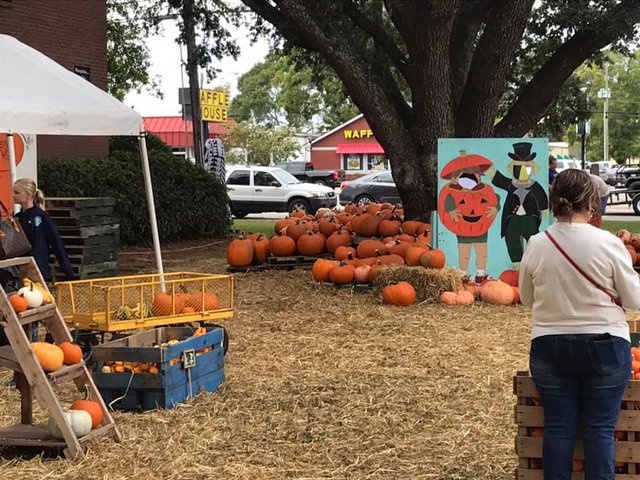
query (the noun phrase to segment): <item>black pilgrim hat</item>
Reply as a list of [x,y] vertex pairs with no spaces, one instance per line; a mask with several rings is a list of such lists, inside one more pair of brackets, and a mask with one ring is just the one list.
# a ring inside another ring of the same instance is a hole
[[532,143],[526,142],[521,142],[513,144],[514,153],[509,152],[508,155],[511,159],[521,161],[532,161],[537,155],[537,153],[531,153]]

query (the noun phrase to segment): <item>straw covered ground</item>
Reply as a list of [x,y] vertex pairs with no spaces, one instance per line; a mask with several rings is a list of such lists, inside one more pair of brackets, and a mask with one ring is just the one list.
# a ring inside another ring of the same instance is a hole
[[[296,270],[238,274],[236,278],[236,318],[224,322],[232,339],[225,363],[226,377],[222,387],[215,393],[204,393],[172,410],[141,413],[113,413],[125,439],[120,445],[107,441],[93,444],[84,458],[76,461],[46,458],[37,452],[26,454],[14,449],[0,450],[0,476],[1,480],[50,479],[119,479],[146,478],[167,479],[373,479],[512,480],[517,460],[514,451],[514,438],[512,378],[516,371],[527,368],[529,325],[528,310],[523,307],[495,307],[483,305],[447,307],[424,303],[405,308],[384,306],[375,293],[359,293],[312,283],[309,271]],[[206,245],[168,245],[165,251],[167,271],[191,270],[224,273],[224,244],[215,243]],[[19,412],[17,390],[6,386],[10,373],[0,370],[0,426],[16,422]],[[153,270],[153,254],[142,251],[123,254],[121,263],[131,272]]]

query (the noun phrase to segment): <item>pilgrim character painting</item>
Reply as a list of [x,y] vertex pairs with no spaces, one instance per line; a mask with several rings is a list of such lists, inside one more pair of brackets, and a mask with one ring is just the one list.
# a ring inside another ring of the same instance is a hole
[[548,157],[548,140],[543,138],[447,138],[438,140],[438,179],[437,212],[434,216],[433,243],[446,254],[446,266],[460,270],[465,281],[480,283],[487,278],[497,278],[506,270],[517,269],[528,240],[533,235],[545,229],[549,222],[548,207],[548,162],[539,161]]
[[449,182],[440,191],[438,199],[438,212],[440,220],[447,229],[456,235],[458,250],[459,267],[465,281],[471,281],[468,272],[472,248],[475,250],[475,282],[480,283],[487,278],[486,270],[488,254],[487,239],[489,230],[495,218],[499,208],[498,198],[491,186],[482,182],[482,176],[493,164],[490,160],[481,155],[473,154],[467,155],[465,151],[461,151],[459,156],[447,163],[441,171],[440,176]]
[[[512,160],[507,165],[507,176],[497,171],[492,179],[492,185],[507,192],[502,212],[501,225],[501,237],[504,238],[509,256],[514,268],[518,268],[523,255],[525,245],[531,236],[539,232],[543,216],[549,208],[549,203],[546,191],[532,176],[540,173],[540,168],[534,161],[538,153],[532,151],[532,143],[528,142],[513,143],[513,152],[507,152],[508,157]],[[546,162],[547,155],[542,156]]]

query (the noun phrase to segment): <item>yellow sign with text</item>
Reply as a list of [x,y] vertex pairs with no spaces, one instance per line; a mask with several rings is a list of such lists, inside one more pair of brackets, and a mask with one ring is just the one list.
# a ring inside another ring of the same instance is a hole
[[227,92],[202,89],[200,91],[200,100],[201,120],[205,121],[223,123],[227,123],[227,109],[229,105],[229,96]]
[[344,138],[347,139],[365,138],[369,138],[373,136],[373,134],[372,130],[368,129],[356,130],[351,130],[348,129],[344,130]]

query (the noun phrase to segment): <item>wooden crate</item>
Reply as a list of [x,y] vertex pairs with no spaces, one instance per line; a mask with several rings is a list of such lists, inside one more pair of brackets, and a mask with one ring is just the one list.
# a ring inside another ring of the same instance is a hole
[[[515,409],[515,419],[518,429],[515,446],[518,457],[518,466],[516,472],[516,480],[543,480],[543,473],[541,460],[542,456],[543,408],[540,404],[538,392],[528,372],[518,372],[514,378],[514,393],[517,397]],[[616,427],[616,480],[640,480],[640,381],[630,381],[628,386],[623,396],[621,413]],[[574,460],[584,460],[582,440],[578,438],[574,455]],[[584,475],[580,472],[574,472],[571,480],[584,480]]]
[[[159,408],[170,409],[187,398],[195,396],[202,390],[215,391],[224,379],[224,333],[221,327],[207,327],[207,334],[192,338],[193,329],[188,327],[163,327],[147,331],[95,346],[93,352],[95,361],[94,380],[106,404],[118,408],[130,410],[149,410]],[[135,362],[152,362],[157,364],[160,373],[102,373],[103,364],[110,361]],[[195,365],[189,368],[185,368],[183,353],[190,350],[195,352]],[[173,339],[181,341],[171,346],[159,347],[155,346]]]

